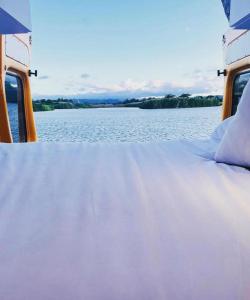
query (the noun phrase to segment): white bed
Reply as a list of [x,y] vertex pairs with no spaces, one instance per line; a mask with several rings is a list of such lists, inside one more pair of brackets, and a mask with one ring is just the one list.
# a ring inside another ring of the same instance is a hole
[[217,145],[215,140],[200,142],[168,142],[160,144],[122,144],[118,145],[62,144],[42,144],[0,145],[0,300],[94,300],[98,299],[111,300],[129,299],[161,300],[225,300],[250,299],[250,173],[246,169],[215,163],[212,158]]

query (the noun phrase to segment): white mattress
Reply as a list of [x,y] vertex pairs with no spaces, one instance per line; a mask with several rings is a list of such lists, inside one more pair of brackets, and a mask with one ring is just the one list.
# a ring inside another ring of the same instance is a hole
[[224,300],[250,299],[250,172],[241,168],[217,164],[211,160],[217,144],[213,141],[192,143],[182,142],[171,142],[160,144],[93,145],[89,144],[44,144],[0,145],[0,300],[88,300],[171,299]]

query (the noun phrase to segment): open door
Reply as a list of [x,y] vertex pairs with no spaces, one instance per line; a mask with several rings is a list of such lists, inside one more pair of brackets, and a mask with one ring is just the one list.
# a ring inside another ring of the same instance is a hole
[[30,72],[30,67],[31,45],[32,40],[30,35],[31,29],[30,7],[29,0],[0,0],[0,142],[4,142],[8,143],[15,142],[31,142],[36,141],[36,130],[34,120],[29,76]]

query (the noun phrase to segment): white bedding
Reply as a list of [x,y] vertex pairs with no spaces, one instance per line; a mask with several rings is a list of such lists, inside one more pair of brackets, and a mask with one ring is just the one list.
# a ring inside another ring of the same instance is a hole
[[217,164],[212,159],[217,145],[215,141],[194,143],[174,142],[155,144],[92,145],[88,144],[44,144],[0,145],[0,300],[97,300],[128,300],[132,299],[163,300],[225,300],[250,299],[250,172],[242,168]]

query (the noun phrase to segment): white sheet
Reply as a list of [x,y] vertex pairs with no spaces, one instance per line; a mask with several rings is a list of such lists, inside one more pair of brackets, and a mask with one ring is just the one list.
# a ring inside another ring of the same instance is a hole
[[165,299],[225,300],[250,299],[250,174],[246,169],[218,164],[211,160],[217,147],[216,141],[191,143],[177,142],[150,145],[136,144],[118,145],[56,144],[0,145],[0,299],[7,300],[58,300]]

